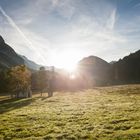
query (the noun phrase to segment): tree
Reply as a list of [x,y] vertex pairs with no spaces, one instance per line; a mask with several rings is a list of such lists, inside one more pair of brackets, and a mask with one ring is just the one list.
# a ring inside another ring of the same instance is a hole
[[7,87],[8,83],[7,70],[0,70],[0,92],[3,93],[8,91]]
[[48,78],[47,77],[47,73],[45,69],[45,67],[40,67],[40,70],[38,72],[38,81],[39,89],[41,92],[41,97],[44,91],[47,87]]
[[48,86],[48,95],[49,97],[53,96],[54,86],[54,81],[55,77],[54,72],[54,67],[52,65],[51,70],[51,71],[49,75]]
[[31,75],[30,71],[25,67],[27,66],[22,65],[20,66],[13,67],[9,70],[8,74],[9,90],[10,92],[11,90],[12,94],[15,94],[18,99],[20,97],[20,93],[24,94],[23,95],[23,97],[31,97],[31,92],[30,88],[31,84]]

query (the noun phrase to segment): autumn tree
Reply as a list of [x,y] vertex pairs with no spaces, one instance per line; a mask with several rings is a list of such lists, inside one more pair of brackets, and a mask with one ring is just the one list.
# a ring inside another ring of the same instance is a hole
[[25,94],[25,93],[29,95],[26,96],[29,97],[31,96],[31,93],[29,93],[31,82],[31,74],[29,70],[23,65],[19,66],[13,67],[9,70],[8,76],[10,77],[8,78],[9,84],[9,90],[14,94],[16,94],[16,97],[19,97],[19,93],[21,92]]

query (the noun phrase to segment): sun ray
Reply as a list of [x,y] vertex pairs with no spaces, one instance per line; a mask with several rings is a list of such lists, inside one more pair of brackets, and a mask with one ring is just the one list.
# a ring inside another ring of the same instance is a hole
[[52,62],[51,62],[55,67],[63,69],[70,73],[74,72],[76,71],[78,60],[77,62],[78,58],[80,58],[81,53],[79,53],[79,51],[75,49],[66,49],[68,50],[64,50],[58,53],[56,53],[54,52],[52,56]]

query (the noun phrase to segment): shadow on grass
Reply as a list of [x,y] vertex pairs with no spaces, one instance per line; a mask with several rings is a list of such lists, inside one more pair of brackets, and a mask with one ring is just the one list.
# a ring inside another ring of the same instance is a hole
[[36,98],[28,98],[24,99],[9,99],[0,101],[0,114],[7,112],[12,110],[21,108],[30,104],[36,100]]

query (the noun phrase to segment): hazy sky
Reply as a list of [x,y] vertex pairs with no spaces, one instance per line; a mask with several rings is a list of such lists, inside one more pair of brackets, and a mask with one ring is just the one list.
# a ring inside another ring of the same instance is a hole
[[100,57],[108,61],[117,60],[139,49],[140,49],[140,0],[0,0],[0,34],[4,37],[5,41],[11,45],[18,53],[26,56],[30,59],[38,63],[48,65],[55,65],[60,66],[59,62],[67,61],[67,63],[75,63],[83,57],[91,55],[95,55]]

